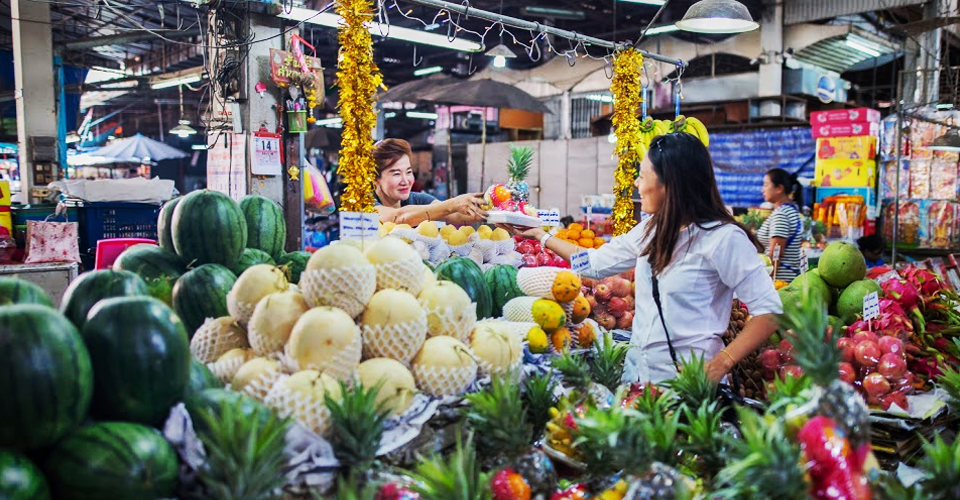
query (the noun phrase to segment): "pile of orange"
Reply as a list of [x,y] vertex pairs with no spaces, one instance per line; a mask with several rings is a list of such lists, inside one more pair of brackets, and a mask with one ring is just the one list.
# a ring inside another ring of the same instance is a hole
[[605,240],[596,236],[592,230],[586,229],[579,223],[572,223],[567,228],[559,230],[554,236],[558,238],[569,242],[584,248],[598,248],[605,244]]

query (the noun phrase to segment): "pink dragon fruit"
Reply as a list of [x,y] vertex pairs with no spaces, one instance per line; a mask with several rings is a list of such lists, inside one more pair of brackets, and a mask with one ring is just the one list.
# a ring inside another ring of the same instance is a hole
[[899,302],[889,299],[885,298],[879,301],[880,313],[888,313],[906,317],[908,316],[904,310],[901,306]]
[[906,281],[910,282],[917,290],[925,296],[932,296],[942,291],[946,291],[946,286],[939,276],[928,269],[912,266],[903,269],[902,274]]
[[904,316],[896,314],[886,313],[881,313],[881,315],[873,321],[873,331],[879,335],[896,337],[906,342],[914,334],[914,324]]
[[[896,301],[902,307],[902,311],[908,312],[914,326],[913,330],[920,331],[925,331],[925,321],[920,307],[923,302],[916,286],[906,279],[890,279],[881,284],[884,299]],[[884,308],[881,303],[881,310]]]

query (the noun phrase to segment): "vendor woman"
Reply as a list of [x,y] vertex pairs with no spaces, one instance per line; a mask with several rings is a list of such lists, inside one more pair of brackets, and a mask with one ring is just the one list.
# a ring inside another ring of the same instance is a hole
[[[694,355],[705,357],[708,377],[720,381],[735,364],[764,343],[777,328],[777,315],[782,312],[782,304],[762,261],[756,257],[760,243],[727,212],[718,190],[709,153],[699,139],[686,133],[671,133],[654,139],[643,161],[635,184],[640,193],[642,211],[653,215],[627,233],[613,238],[610,243],[589,252],[590,269],[584,274],[597,279],[635,269],[636,310],[633,322],[631,344],[623,377],[624,382],[658,382],[675,377],[679,360]],[[734,293],[746,303],[753,317],[733,342],[725,348],[721,337],[728,327]],[[567,260],[582,248],[551,236],[540,229],[521,230],[511,226],[512,231],[541,241],[543,245]]]
[[796,175],[792,175],[780,168],[773,168],[766,173],[763,180],[762,193],[765,200],[773,205],[774,209],[757,232],[757,236],[771,260],[779,260],[776,270],[776,279],[790,283],[800,274],[800,263],[802,256],[801,245],[803,226],[797,200],[801,190]]
[[426,220],[441,221],[454,224],[471,224],[484,221],[487,213],[481,208],[483,204],[483,194],[465,194],[445,201],[441,201],[426,193],[412,191],[415,179],[410,159],[412,152],[408,142],[400,139],[385,139],[375,144],[373,152],[377,173],[375,195],[380,221],[407,224],[414,227]]

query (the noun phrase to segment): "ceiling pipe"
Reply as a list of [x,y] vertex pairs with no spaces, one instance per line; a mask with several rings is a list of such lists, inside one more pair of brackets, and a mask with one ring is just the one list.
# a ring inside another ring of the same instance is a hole
[[126,44],[153,40],[157,39],[157,32],[162,33],[165,38],[171,39],[186,38],[201,35],[200,29],[191,29],[182,31],[170,30],[162,30],[140,31],[120,34],[95,37],[83,38],[64,43],[60,47],[65,50],[82,50],[105,46]]

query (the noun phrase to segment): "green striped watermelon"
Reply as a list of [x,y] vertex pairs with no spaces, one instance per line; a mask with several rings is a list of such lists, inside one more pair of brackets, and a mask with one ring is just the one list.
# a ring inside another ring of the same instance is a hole
[[224,406],[233,407],[237,406],[238,401],[242,401],[241,412],[246,417],[257,418],[262,422],[267,422],[273,414],[271,410],[256,400],[243,393],[219,388],[211,388],[192,394],[186,398],[185,405],[197,432],[202,433],[207,432],[205,421],[201,416],[202,412],[208,412],[215,416],[219,414]]
[[205,264],[184,274],[176,283],[173,290],[173,303],[176,311],[185,325],[191,337],[207,318],[218,318],[230,315],[227,306],[226,297],[236,282],[237,278],[231,271],[223,266],[215,264]]
[[312,254],[310,252],[302,251],[293,251],[295,252],[286,253],[277,260],[277,265],[285,266],[289,274],[289,282],[295,284],[299,284],[300,277],[306,266]]
[[172,233],[172,221],[174,212],[177,205],[184,197],[177,197],[166,202],[161,209],[158,218],[158,239],[159,246],[172,253],[176,253],[175,247],[173,242]]
[[189,381],[186,391],[186,396],[202,391],[209,388],[222,388],[223,384],[210,370],[207,366],[194,357],[191,361]]
[[487,286],[484,276],[479,266],[469,258],[463,257],[453,257],[437,266],[436,271],[437,280],[444,280],[454,282],[463,288],[477,306],[477,319],[483,319],[491,317],[493,305],[490,291]]
[[222,265],[228,269],[235,268],[246,246],[248,230],[244,216],[238,204],[226,195],[215,191],[203,190],[189,193],[177,205],[173,212],[171,233],[176,252],[189,267],[212,263]]
[[0,387],[3,391],[0,401],[0,446],[21,450],[41,448],[51,445],[74,429],[87,414],[93,391],[93,373],[89,353],[75,326],[55,310],[45,306],[30,304],[0,306]]
[[166,419],[172,406],[181,399],[189,381],[191,356],[188,336],[183,324],[171,308],[151,297],[123,297],[103,300],[94,307],[82,331],[83,338],[89,351],[95,375],[92,413],[101,419],[129,421],[153,425],[161,423]]
[[2,277],[0,280],[0,305],[21,304],[35,304],[44,305],[50,307],[55,307],[52,300],[40,286],[32,282],[20,278],[12,277]]
[[516,280],[518,269],[512,266],[500,264],[489,268],[484,274],[484,279],[491,294],[492,304],[491,316],[497,318],[502,317],[503,306],[512,299],[518,297],[526,295],[520,289]]
[[24,455],[13,451],[5,450],[0,450],[0,499],[7,500],[48,500],[51,495],[45,478],[40,469]]
[[139,424],[123,422],[103,422],[82,429],[70,435],[55,447],[43,465],[55,497],[59,500],[149,500],[175,497],[179,471],[176,451],[157,430]]
[[275,260],[280,258],[284,253],[287,229],[282,208],[279,204],[261,195],[252,194],[241,199],[240,206],[245,218],[248,229],[246,247],[264,251]]
[[89,312],[98,301],[108,298],[127,296],[146,296],[150,294],[145,282],[136,274],[130,271],[96,270],[82,274],[69,285],[65,292],[61,306],[61,312],[79,328],[83,326]]
[[272,266],[276,264],[272,257],[262,250],[251,248],[246,248],[243,252],[242,256],[236,267],[232,269],[233,273],[238,277],[247,269],[255,265],[262,264],[268,264]]
[[149,294],[169,305],[172,305],[172,289],[176,282],[186,269],[178,255],[159,246],[147,244],[138,244],[128,248],[118,257],[113,266],[113,270],[123,270],[130,271],[140,276],[146,284]]

